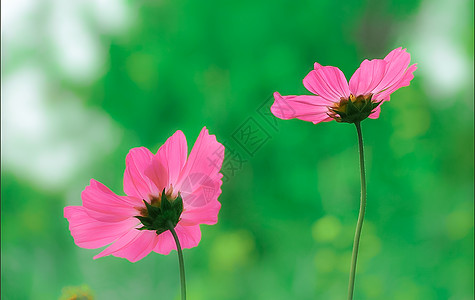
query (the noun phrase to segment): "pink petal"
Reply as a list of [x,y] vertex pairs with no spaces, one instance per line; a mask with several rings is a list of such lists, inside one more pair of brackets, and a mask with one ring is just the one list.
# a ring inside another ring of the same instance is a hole
[[[179,177],[176,189],[183,193],[181,194],[192,193],[203,185],[206,187],[210,186],[215,188],[215,181],[221,181],[222,175],[219,173],[224,159],[224,146],[217,141],[215,136],[209,134],[205,126],[202,130],[195,143],[187,161]],[[185,197],[183,197],[185,208],[187,203]]]
[[190,207],[184,210],[180,218],[180,224],[187,226],[201,224],[213,225],[217,223],[218,219],[218,214],[222,204],[218,201],[212,201],[200,207]]
[[[173,237],[170,231],[165,231],[158,236],[158,241],[153,251],[164,255],[168,255],[171,251],[172,250],[177,250],[176,245]],[[178,225],[175,227],[175,231],[177,229]]]
[[401,81],[409,65],[410,61],[410,54],[406,52],[406,49],[398,48],[390,52],[384,59],[387,63],[386,69],[383,77],[381,81],[374,89],[375,92],[379,92],[387,89]]
[[314,69],[316,70],[322,67],[322,65],[316,62],[314,64]]
[[355,72],[351,78],[349,83],[349,87],[352,94],[356,96],[370,94],[376,88],[383,78],[385,73],[387,62],[383,60],[378,59],[370,60],[364,60],[359,67]]
[[271,112],[277,117],[285,120],[295,118],[306,121],[312,122],[315,124],[324,121],[328,119],[328,106],[332,106],[333,102],[327,100],[319,96],[311,96],[307,95],[295,96],[282,96],[277,91],[274,94],[275,101],[271,108]]
[[154,156],[146,147],[138,147],[130,150],[126,158],[126,169],[124,175],[124,190],[127,195],[136,197],[142,199],[149,199],[151,195],[158,196],[159,189],[155,185],[144,173],[145,169],[149,167]]
[[373,97],[373,100],[378,101],[384,100],[385,101],[389,100],[389,96],[398,89],[402,87],[408,86],[413,78],[414,78],[413,72],[417,69],[417,65],[415,64],[410,66],[400,79],[399,82],[396,83],[387,89],[375,94]]
[[379,117],[381,110],[381,104],[377,106],[369,116],[369,118],[374,119],[380,118]]
[[90,217],[85,208],[80,206],[69,206],[64,208],[64,217],[68,219],[69,223],[69,228],[76,244],[80,247],[90,249],[99,248],[111,243],[137,225],[138,220],[134,218],[130,218],[119,222],[102,222]]
[[306,88],[311,92],[333,102],[338,102],[342,98],[348,98],[350,94],[348,83],[342,71],[335,67],[329,66],[324,66],[312,71],[304,78],[303,83]]
[[[183,226],[180,221],[175,228],[180,244],[182,249],[187,249],[195,247],[198,245],[201,239],[201,233],[199,225],[189,226]],[[176,244],[172,235],[170,231],[162,232],[158,237],[158,242],[156,246],[153,250],[154,251],[161,254],[168,255],[171,250],[176,250]]]
[[137,198],[125,196],[119,196],[114,193],[104,185],[91,178],[90,183],[81,194],[83,205],[87,210],[88,215],[99,221],[108,222],[115,222],[127,219],[137,214],[137,209],[134,207],[142,207],[143,205],[142,201]]
[[168,167],[168,163],[163,159],[161,159],[155,156],[152,160],[150,165],[145,169],[144,173],[154,184],[157,188],[158,191],[162,191],[164,188],[168,187],[168,173],[167,169]]
[[212,179],[204,174],[197,173],[193,173],[186,177],[181,186],[180,192],[183,199],[185,205],[185,209],[192,207],[200,207],[205,205],[210,202],[216,201],[221,193],[221,189],[220,188],[222,184],[222,174],[218,173],[218,177]]
[[162,173],[164,176],[163,172],[156,172],[157,168],[153,171],[149,169],[144,173],[150,177],[161,190],[165,187],[169,187],[170,185],[176,186],[178,178],[186,162],[187,156],[187,143],[186,138],[182,131],[178,130],[162,145],[153,159],[159,162],[154,162],[154,166],[163,166],[167,175],[165,185],[162,187],[163,178],[158,178],[161,176],[156,173]]
[[416,69],[417,71],[417,64],[412,64],[405,73],[402,79],[396,84],[390,89],[394,89],[394,91],[400,88],[401,87],[409,86],[410,84],[410,83],[414,77],[413,73]]
[[132,262],[135,262],[143,258],[151,252],[156,246],[158,241],[158,237],[155,231],[145,230],[141,231],[136,229],[132,229],[107,248],[93,258],[95,259],[109,255],[125,258]]

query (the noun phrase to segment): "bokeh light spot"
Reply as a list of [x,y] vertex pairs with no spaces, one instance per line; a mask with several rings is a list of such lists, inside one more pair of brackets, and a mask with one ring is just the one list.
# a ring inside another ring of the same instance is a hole
[[332,216],[325,216],[314,223],[312,227],[312,234],[314,239],[319,242],[329,242],[335,239],[340,234],[341,228],[341,223],[336,217]]
[[213,270],[230,272],[239,266],[247,264],[251,259],[252,252],[255,248],[255,242],[253,237],[250,232],[242,230],[235,232],[224,234],[216,238],[212,246],[210,253],[210,266]]

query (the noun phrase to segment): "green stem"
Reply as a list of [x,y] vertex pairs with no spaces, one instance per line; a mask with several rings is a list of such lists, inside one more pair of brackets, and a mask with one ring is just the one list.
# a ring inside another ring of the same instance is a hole
[[167,223],[170,231],[172,234],[174,238],[177,247],[179,262],[180,273],[181,287],[181,298],[182,300],[186,300],[186,291],[185,274],[184,263],[183,254],[178,237],[174,229],[173,223],[169,220]]
[[352,300],[353,298],[354,283],[355,279],[356,266],[359,244],[360,238],[364,217],[366,205],[366,182],[365,175],[364,154],[363,139],[360,124],[360,122],[355,123],[357,131],[359,146],[360,173],[361,183],[361,198],[360,207],[355,234],[352,255],[350,273],[348,291],[348,300]]

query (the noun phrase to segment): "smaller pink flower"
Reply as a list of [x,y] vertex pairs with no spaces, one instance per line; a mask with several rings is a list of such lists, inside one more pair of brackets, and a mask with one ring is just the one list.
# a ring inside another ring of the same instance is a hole
[[417,69],[416,64],[409,66],[410,60],[410,54],[400,47],[392,51],[383,59],[364,60],[348,82],[340,69],[332,66],[325,66],[315,63],[314,68],[303,80],[304,86],[315,95],[283,96],[276,92],[274,94],[275,101],[271,108],[271,112],[277,117],[283,119],[290,119],[294,118],[315,123],[333,121],[353,123],[358,122],[368,117],[374,119],[378,118],[380,113],[380,104],[385,101],[389,101],[391,94],[400,88],[409,85],[414,76],[413,72]]
[[142,259],[152,251],[162,254],[168,254],[177,247],[170,231],[163,228],[163,220],[172,220],[182,248],[191,248],[197,246],[201,238],[200,224],[212,225],[216,223],[221,205],[217,198],[221,194],[222,176],[220,171],[224,157],[224,146],[217,141],[215,135],[209,135],[208,130],[204,127],[198,137],[187,159],[187,142],[183,133],[179,130],[164,143],[155,155],[144,147],[132,148],[126,158],[126,167],[124,175],[124,190],[127,196],[118,196],[102,184],[92,179],[82,194],[82,206],[69,206],[64,208],[64,216],[69,222],[69,228],[76,244],[81,248],[93,249],[111,244],[93,259],[109,255],[125,258],[132,262]]

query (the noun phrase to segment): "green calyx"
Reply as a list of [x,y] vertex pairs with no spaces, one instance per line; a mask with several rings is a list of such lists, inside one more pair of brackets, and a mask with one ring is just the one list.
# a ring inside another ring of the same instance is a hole
[[169,220],[172,223],[174,228],[180,220],[181,213],[183,212],[183,201],[179,193],[177,198],[173,200],[169,200],[166,195],[164,190],[163,190],[160,201],[157,201],[153,204],[148,203],[147,201],[143,200],[147,210],[143,209],[142,216],[135,216],[135,218],[139,219],[144,227],[138,228],[138,230],[152,230],[156,231],[157,235],[170,229],[168,223]]
[[337,107],[330,108],[331,112],[332,112],[331,116],[338,122],[355,123],[360,122],[368,117],[373,111],[381,102],[372,102],[372,95],[368,96],[361,96],[355,97],[351,94],[350,99],[342,99]]

